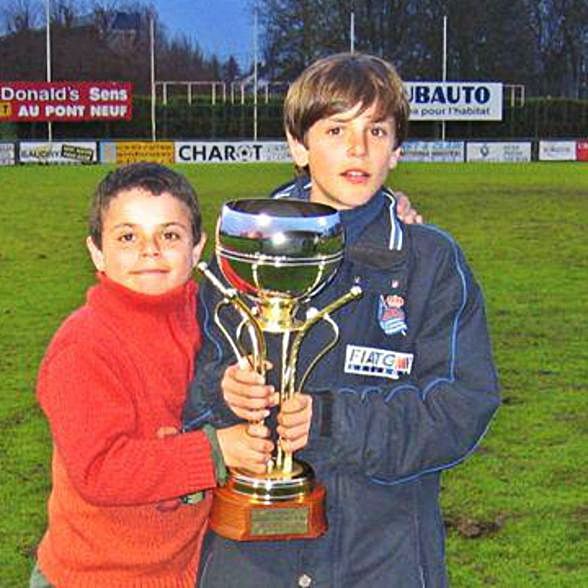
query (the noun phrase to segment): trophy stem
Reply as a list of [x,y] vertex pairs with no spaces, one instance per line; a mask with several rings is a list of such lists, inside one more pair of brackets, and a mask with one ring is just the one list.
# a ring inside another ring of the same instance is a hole
[[262,331],[273,333],[283,333],[292,331],[296,324],[294,317],[298,307],[298,303],[295,299],[287,297],[269,296],[261,299],[259,306],[260,315],[259,318],[259,323]]
[[[299,391],[296,387],[295,376],[297,369],[297,363],[300,347],[304,338],[312,327],[321,320],[326,320],[334,331],[333,339],[314,360],[305,373],[300,383],[301,387],[314,364],[335,345],[339,337],[339,330],[336,324],[332,320],[329,313],[334,311],[361,295],[361,287],[353,286],[346,294],[337,299],[321,310],[312,309],[304,322],[298,322],[295,329],[290,328],[282,333],[282,347],[280,404],[286,400],[291,398]],[[285,451],[278,441],[276,464],[277,470],[287,475],[292,473],[293,463],[292,452]],[[291,327],[295,319],[292,315],[287,318]],[[290,335],[295,330],[296,334],[290,346]],[[267,305],[268,309],[276,300],[272,300]],[[287,305],[282,305],[282,310]]]
[[[281,384],[279,394],[279,404],[281,405],[285,399],[285,393],[284,384],[286,381],[286,377],[288,365],[288,359],[290,343],[290,331],[285,331],[282,333],[281,358],[281,375],[280,382]],[[277,468],[281,471],[286,472],[284,458],[285,460],[285,453],[280,442],[278,442],[276,452],[276,462]]]

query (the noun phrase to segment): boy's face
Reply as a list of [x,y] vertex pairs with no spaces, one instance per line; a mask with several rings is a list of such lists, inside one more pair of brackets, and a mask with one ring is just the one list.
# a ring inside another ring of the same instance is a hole
[[136,292],[153,295],[161,294],[185,283],[191,276],[193,268],[199,260],[205,241],[204,233],[198,245],[193,243],[190,212],[183,202],[165,192],[157,196],[140,188],[134,188],[120,193],[110,201],[108,208],[102,214],[102,248],[98,249],[89,236],[87,243],[93,262],[98,271],[102,271],[112,280]]
[[350,209],[367,203],[383,184],[390,169],[394,168],[400,155],[400,148],[395,148],[395,128],[393,119],[374,120],[375,104],[358,114],[362,105],[358,104],[349,110],[321,119],[312,125],[307,133],[305,146],[288,135],[290,149],[296,164],[300,167],[309,166],[312,183],[310,201],[327,204],[337,209]]

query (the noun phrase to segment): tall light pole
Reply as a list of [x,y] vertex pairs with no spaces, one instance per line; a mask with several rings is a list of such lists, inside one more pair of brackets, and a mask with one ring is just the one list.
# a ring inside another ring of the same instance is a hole
[[[46,31],[46,80],[49,84],[52,80],[51,61],[51,46],[50,23],[50,0],[45,0]],[[48,121],[48,138],[49,142],[52,142],[52,125],[51,121]]]
[[155,76],[155,43],[154,20],[153,14],[150,12],[149,19],[150,54],[150,73],[151,95],[151,138],[154,143],[156,140],[156,99]]
[[256,1],[254,8],[254,20],[253,43],[254,53],[253,51],[254,65],[253,73],[254,77],[253,116],[253,140],[257,142],[258,134],[258,102],[257,98],[258,90],[258,7]]
[[[442,59],[442,81],[444,84],[447,80],[447,18],[446,14],[443,18],[443,36]],[[442,122],[442,141],[445,141],[446,135],[446,123],[444,119]]]
[[350,52],[354,54],[355,42],[355,22],[354,11],[352,10],[350,14]]

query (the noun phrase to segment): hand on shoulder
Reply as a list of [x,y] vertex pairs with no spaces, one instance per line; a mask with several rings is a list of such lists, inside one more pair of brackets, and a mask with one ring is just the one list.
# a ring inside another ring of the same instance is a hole
[[404,193],[399,191],[394,192],[397,197],[397,202],[396,211],[399,219],[406,224],[423,224],[423,217],[419,214],[417,210],[413,208],[409,198]]

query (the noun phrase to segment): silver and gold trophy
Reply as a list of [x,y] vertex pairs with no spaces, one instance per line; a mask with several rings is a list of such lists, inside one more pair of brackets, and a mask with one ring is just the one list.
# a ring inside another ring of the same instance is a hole
[[[278,391],[281,403],[301,390],[314,365],[339,341],[339,329],[329,314],[361,295],[360,286],[354,286],[344,295],[321,310],[308,306],[308,302],[333,278],[343,257],[344,233],[339,213],[329,206],[297,200],[248,199],[232,201],[224,205],[217,224],[215,254],[226,285],[202,262],[197,267],[223,295],[214,312],[214,321],[227,339],[241,365],[247,362],[259,373],[265,375],[267,360],[266,334],[277,335],[281,342],[281,360]],[[240,469],[230,469],[226,484],[215,490],[210,521],[211,528],[219,535],[238,541],[313,538],[325,533],[324,487],[317,482],[309,465],[294,459],[291,453],[283,450],[279,443],[265,474],[256,475]],[[331,327],[332,337],[297,381],[297,359],[302,341],[311,328],[320,321],[326,321]],[[225,311],[238,313],[238,325],[232,334],[220,318]]]

